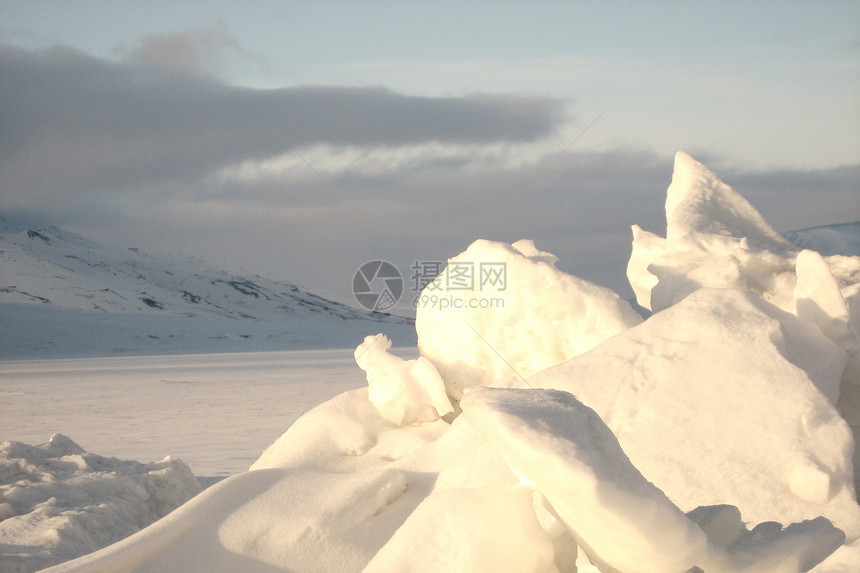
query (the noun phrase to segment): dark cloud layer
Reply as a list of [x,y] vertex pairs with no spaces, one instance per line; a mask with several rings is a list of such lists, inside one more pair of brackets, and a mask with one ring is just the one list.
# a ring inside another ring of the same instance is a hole
[[96,59],[66,47],[33,52],[0,46],[0,132],[4,133],[0,147],[0,183],[3,195],[21,197],[25,194],[124,189],[173,181],[187,181],[229,164],[277,155],[295,147],[318,143],[365,146],[414,144],[426,142],[465,143],[533,140],[550,134],[562,120],[563,104],[552,99],[479,96],[459,98],[432,98],[404,96],[382,88],[302,87],[266,90],[232,87],[208,76],[137,63],[117,63]]
[[[561,269],[612,288],[624,296],[632,296],[625,274],[634,223],[665,237],[664,195],[672,177],[672,156],[639,151],[576,152],[572,150],[546,168],[545,161],[513,168],[501,162],[489,165],[429,162],[421,167],[377,173],[364,171],[360,161],[339,174],[325,173],[332,189],[307,170],[288,171],[274,178],[240,184],[225,180],[197,184],[179,195],[181,202],[138,203],[139,208],[109,214],[104,200],[77,223],[86,228],[102,227],[119,246],[137,246],[145,250],[192,253],[230,268],[297,282],[323,290],[330,296],[349,302],[350,281],[356,269],[367,260],[383,259],[394,263],[407,278],[413,261],[442,261],[459,253],[478,237],[508,242],[524,238],[534,239],[538,247],[558,255]],[[860,165],[818,170],[751,173],[712,164],[718,175],[753,203],[778,231],[856,220],[860,215],[857,191],[860,186]]]
[[[551,99],[509,97],[427,98],[402,96],[387,90],[323,87],[256,90],[232,87],[200,72],[197,59],[209,38],[185,38],[192,46],[153,37],[140,45],[135,57],[118,64],[99,60],[66,48],[31,53],[0,46],[0,206],[40,213],[56,222],[124,246],[202,256],[222,266],[298,282],[348,301],[352,274],[366,260],[389,259],[406,275],[413,260],[443,260],[460,252],[478,237],[512,242],[525,237],[561,257],[560,268],[631,295],[624,279],[633,223],[665,235],[664,200],[672,174],[672,157],[641,150],[580,151],[575,145],[566,153],[525,162],[515,149],[484,154],[481,144],[537,141],[559,129],[565,110],[560,102]],[[805,171],[743,172],[704,156],[696,156],[755,205],[778,231],[860,219],[860,165]],[[296,159],[295,168],[255,173],[249,178],[214,176],[221,167],[261,159],[313,144],[330,144],[332,153],[313,168]],[[422,152],[413,146],[433,142],[468,145],[449,153]],[[353,147],[380,150],[382,159],[367,159]],[[356,160],[327,171],[340,152]],[[396,161],[401,150],[410,161]]]
[[763,172],[735,171],[717,172],[725,182],[733,186],[758,207],[771,225],[780,232],[808,227],[860,220],[860,163],[824,169],[800,170],[783,169]]

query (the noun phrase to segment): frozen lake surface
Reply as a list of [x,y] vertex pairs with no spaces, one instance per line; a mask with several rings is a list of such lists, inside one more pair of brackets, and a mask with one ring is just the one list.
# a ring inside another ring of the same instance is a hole
[[197,476],[225,476],[247,470],[260,454],[304,412],[342,392],[366,385],[364,374],[355,363],[353,349],[77,359],[0,362],[0,439],[36,444],[45,442],[57,431],[70,437],[88,451],[132,460],[153,461],[169,455],[183,459]]

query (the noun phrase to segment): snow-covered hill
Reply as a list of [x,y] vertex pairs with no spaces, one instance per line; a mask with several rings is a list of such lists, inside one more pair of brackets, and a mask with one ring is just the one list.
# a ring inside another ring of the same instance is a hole
[[202,262],[182,257],[155,257],[132,248],[124,250],[107,247],[50,225],[0,216],[0,358],[133,354],[352,346],[368,329],[410,332],[412,320],[383,313],[364,312],[313,293],[289,283],[282,283],[256,276],[250,278],[212,269]]
[[789,241],[800,248],[814,250],[824,255],[860,256],[860,221],[847,223],[821,226],[786,232],[785,236]]

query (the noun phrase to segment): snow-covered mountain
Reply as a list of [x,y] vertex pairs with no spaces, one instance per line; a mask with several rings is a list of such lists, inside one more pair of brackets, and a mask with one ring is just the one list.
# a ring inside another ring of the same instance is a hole
[[860,221],[846,223],[820,226],[786,232],[785,236],[790,242],[801,248],[814,250],[826,256],[832,255],[855,256],[860,256]]
[[[368,331],[412,332],[412,320],[390,314],[365,312],[326,298],[292,284],[279,282],[256,276],[248,278],[211,268],[204,263],[185,257],[158,257],[133,249],[122,250],[101,245],[53,226],[0,216],[0,358],[207,351],[257,350],[326,347],[358,344]],[[413,334],[403,344],[412,343]]]

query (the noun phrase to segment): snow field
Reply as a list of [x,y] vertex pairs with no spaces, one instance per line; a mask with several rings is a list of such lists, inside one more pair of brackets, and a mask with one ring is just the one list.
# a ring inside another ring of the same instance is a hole
[[369,385],[340,395],[303,414],[247,471],[224,480],[146,529],[110,547],[59,566],[50,571],[246,571],[408,571],[668,573],[676,572],[835,573],[860,569],[860,513],[855,490],[856,375],[860,257],[827,257],[794,248],[773,231],[749,203],[695,160],[679,152],[666,203],[666,238],[635,228],[629,275],[639,302],[656,312],[644,322],[612,292],[556,270],[553,257],[526,241],[509,244],[478,241],[452,260],[433,288],[449,288],[458,262],[506,263],[505,308],[417,308],[418,359],[392,357],[386,336],[367,336],[354,355]]
[[450,307],[419,306],[416,323],[420,353],[434,364],[445,381],[448,394],[457,401],[469,387],[489,384],[503,377],[515,376],[526,377],[592,348],[607,338],[641,322],[641,317],[613,291],[565,273],[555,268],[556,256],[537,249],[532,241],[522,240],[511,245],[480,239],[459,255],[450,259],[448,269],[464,266],[480,271],[482,263],[504,266],[505,281],[500,283],[485,282],[471,289],[453,288],[454,279],[446,271],[439,275],[425,290],[464,300],[479,296],[500,298],[503,304],[495,308],[471,308],[467,303]]
[[2,367],[2,415],[0,421],[3,438],[32,444],[43,442],[54,433],[61,432],[73,437],[87,451],[140,460],[158,460],[167,455],[183,459],[197,476],[224,477],[246,470],[295,419],[314,406],[338,394],[367,384],[349,349],[220,354],[3,362]]

